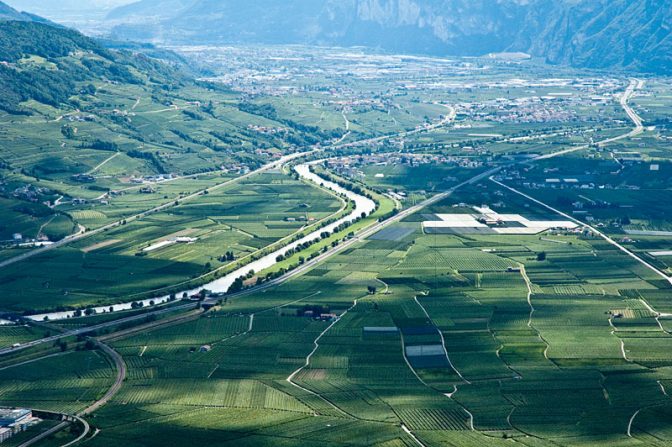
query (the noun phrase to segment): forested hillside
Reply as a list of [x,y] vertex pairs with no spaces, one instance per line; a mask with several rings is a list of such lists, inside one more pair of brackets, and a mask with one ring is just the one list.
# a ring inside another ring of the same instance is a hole
[[[175,205],[184,196],[209,186],[225,182],[234,174],[251,170],[300,146],[326,141],[342,135],[341,131],[331,129],[327,131],[300,120],[287,120],[270,113],[274,107],[219,86],[198,81],[181,68],[185,65],[178,55],[148,46],[94,40],[70,29],[26,20],[0,20],[0,187],[0,258],[8,239],[10,251],[17,245],[10,240],[16,234],[24,236],[28,244],[37,239],[55,241],[84,228],[94,228],[117,221],[144,207]],[[279,132],[264,132],[263,129],[283,129]]]
[[[30,113],[21,107],[21,103],[31,99],[53,106],[69,102],[72,95],[78,93],[77,84],[97,79],[105,79],[109,81],[134,84],[146,82],[151,75],[154,82],[169,83],[177,77],[174,71],[141,55],[133,55],[107,50],[92,40],[75,31],[27,21],[1,21],[0,29],[0,109],[14,113]],[[145,71],[144,76],[139,70]]]

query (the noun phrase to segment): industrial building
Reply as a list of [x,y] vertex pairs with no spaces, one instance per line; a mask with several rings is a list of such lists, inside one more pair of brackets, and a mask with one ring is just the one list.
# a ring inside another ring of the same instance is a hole
[[10,438],[15,434],[26,430],[28,426],[40,420],[34,418],[31,410],[27,409],[0,408],[0,443],[2,443]]

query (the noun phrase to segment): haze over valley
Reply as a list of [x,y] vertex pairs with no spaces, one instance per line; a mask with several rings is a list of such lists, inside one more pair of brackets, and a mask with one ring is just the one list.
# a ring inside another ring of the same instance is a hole
[[192,445],[318,447],[662,447],[672,445],[672,102],[669,0],[534,0],[140,0],[13,0],[0,6],[0,446],[168,447]]

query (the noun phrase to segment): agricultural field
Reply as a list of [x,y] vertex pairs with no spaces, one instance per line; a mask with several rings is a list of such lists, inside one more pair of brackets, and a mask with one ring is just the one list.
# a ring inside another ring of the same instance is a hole
[[[534,445],[635,445],[666,433],[666,383],[670,383],[668,337],[648,307],[660,304],[656,278],[633,259],[590,237],[573,235],[525,236],[495,235],[425,235],[415,215],[334,256],[303,275],[267,292],[228,300],[226,304],[195,321],[118,340],[113,345],[129,365],[129,378],[113,402],[97,414],[102,432],[90,442],[100,446],[123,438],[132,445],[147,445],[147,432],[157,445],[167,439],[211,439],[238,445],[308,445],[319,442],[329,445],[409,445],[412,440],[401,425],[426,445],[458,442],[462,445],[507,445],[506,437],[524,442],[530,434],[538,438]],[[305,313],[335,315],[321,321]],[[452,198],[436,205],[437,210],[454,203]],[[545,210],[530,208],[529,213],[543,215]],[[135,428],[142,419],[143,430]]]
[[67,414],[73,414],[85,408],[99,398],[111,385],[114,380],[115,372],[107,358],[96,351],[80,351],[56,354],[24,364],[18,364],[13,367],[3,367],[0,371],[1,382],[0,389],[0,405],[12,407],[26,405],[32,408]]
[[[12,297],[2,301],[5,310],[47,309],[67,305],[112,304],[116,301],[135,297],[192,280],[213,270],[232,265],[263,248],[276,243],[322,220],[337,214],[345,208],[342,200],[318,188],[278,172],[271,172],[254,176],[172,208],[37,256],[1,270],[3,289]],[[43,266],[54,264],[62,266],[59,277]],[[75,285],[71,279],[78,278]]]
[[[170,53],[189,67],[163,66],[138,50],[125,54],[79,43],[61,55],[24,54],[11,64],[22,70],[50,71],[104,65],[127,74],[79,78],[59,103],[31,98],[0,107],[0,322],[0,361],[0,405],[81,415],[91,427],[83,440],[88,446],[164,447],[173,445],[442,447],[660,447],[672,445],[672,160],[669,131],[670,89],[668,79],[639,79],[546,65],[535,59],[405,57],[358,49],[287,47],[173,47]],[[67,445],[83,426],[74,424],[36,446]],[[315,184],[302,179],[294,166],[314,161]],[[120,313],[108,307],[122,302],[130,308]],[[235,286],[216,288],[229,278]],[[39,250],[35,244],[58,242]]]

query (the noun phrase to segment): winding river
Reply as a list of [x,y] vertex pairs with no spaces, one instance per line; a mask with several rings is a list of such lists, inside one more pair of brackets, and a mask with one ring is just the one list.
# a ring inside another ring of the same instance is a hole
[[[344,223],[353,222],[363,214],[369,215],[377,208],[374,201],[344,188],[337,184],[323,179],[311,170],[311,166],[322,162],[318,161],[298,165],[294,168],[300,177],[329,189],[336,193],[347,197],[354,205],[354,209],[350,214],[322,228],[317,229],[306,236],[257,260],[229,273],[222,277],[200,287],[185,291],[190,295],[198,293],[201,289],[206,289],[216,293],[223,293],[227,292],[236,279],[247,274],[252,270],[260,272],[269,268],[276,264],[279,255],[283,255],[288,251],[304,243],[318,238],[322,232],[332,232],[335,228]],[[66,311],[41,314],[26,317],[36,321],[43,321],[46,317],[51,321],[76,317],[74,311]],[[95,307],[96,314],[107,313],[111,307],[114,312],[123,311],[132,309],[132,302]],[[162,304],[169,300],[169,296],[158,297],[141,301],[145,307]]]

